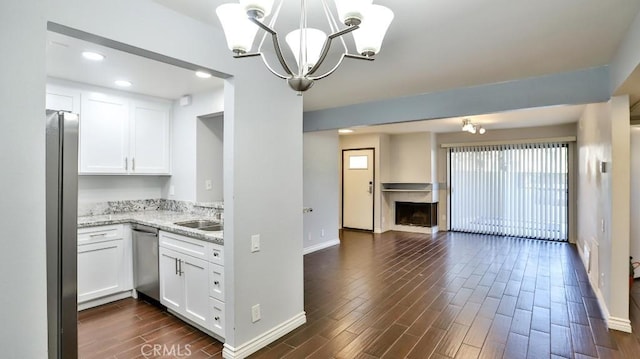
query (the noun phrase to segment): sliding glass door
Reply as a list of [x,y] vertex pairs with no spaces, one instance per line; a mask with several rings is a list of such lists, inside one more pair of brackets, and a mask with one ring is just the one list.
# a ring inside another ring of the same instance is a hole
[[450,148],[450,208],[451,230],[456,231],[566,241],[568,236],[568,145],[563,143],[495,145]]

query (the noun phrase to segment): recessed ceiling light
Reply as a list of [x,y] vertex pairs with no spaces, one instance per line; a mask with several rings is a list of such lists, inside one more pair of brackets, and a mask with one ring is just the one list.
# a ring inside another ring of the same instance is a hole
[[209,78],[213,76],[209,73],[204,71],[196,71],[195,75],[201,78]]
[[116,80],[115,83],[117,86],[124,87],[129,87],[133,84],[129,81],[125,80]]
[[355,131],[351,129],[339,129],[338,132],[342,134],[352,133]]
[[104,60],[105,56],[96,52],[86,51],[82,53],[82,55],[83,57],[89,60],[96,61],[100,61]]

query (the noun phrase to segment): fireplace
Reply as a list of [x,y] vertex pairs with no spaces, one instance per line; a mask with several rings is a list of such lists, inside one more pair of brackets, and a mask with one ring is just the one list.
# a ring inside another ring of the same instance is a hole
[[432,227],[437,226],[437,202],[433,203],[398,202],[395,202],[395,221],[396,225],[402,225],[426,227]]

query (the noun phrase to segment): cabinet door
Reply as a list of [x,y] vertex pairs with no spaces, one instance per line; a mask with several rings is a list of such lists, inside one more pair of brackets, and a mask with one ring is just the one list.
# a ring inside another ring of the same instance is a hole
[[131,133],[131,151],[130,153],[132,158],[131,173],[136,174],[170,174],[170,123],[171,105],[167,103],[139,101],[132,101],[132,120],[130,129]]
[[184,282],[179,271],[179,262],[180,255],[172,250],[160,247],[159,252],[159,260],[160,302],[167,307],[181,313],[184,305]]
[[46,90],[46,109],[64,111],[80,114],[80,91],[70,89],[53,85],[47,85]]
[[80,173],[87,173],[120,174],[126,173],[130,165],[130,158],[128,158],[129,146],[128,130],[129,124],[129,105],[126,99],[118,97],[105,95],[97,92],[87,92],[82,95],[82,113],[80,119],[79,153],[80,157]]
[[205,327],[208,327],[208,314],[209,310],[208,305],[209,292],[208,285],[208,264],[205,260],[194,258],[183,254],[181,265],[182,274],[184,282],[184,291],[185,297],[183,314],[188,318]]
[[120,292],[124,290],[122,281],[124,265],[124,248],[123,239],[78,246],[77,269],[78,301],[79,303]]

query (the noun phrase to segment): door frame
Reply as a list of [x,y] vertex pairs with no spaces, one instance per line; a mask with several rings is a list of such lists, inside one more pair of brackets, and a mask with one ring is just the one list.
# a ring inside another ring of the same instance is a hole
[[[375,212],[376,204],[375,197],[377,188],[376,185],[376,168],[375,164],[376,154],[374,147],[366,147],[362,148],[356,148],[342,149],[341,157],[340,162],[341,160],[341,216],[340,221],[342,229],[348,229],[359,230],[369,232],[375,232]],[[362,150],[370,150],[373,152],[372,165],[373,174],[372,209],[372,227],[371,231],[354,228],[344,227],[344,189],[345,188],[344,181],[344,172],[345,168],[344,157],[345,152],[352,151],[360,151]]]

